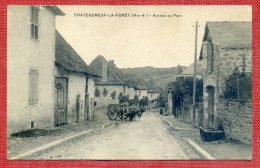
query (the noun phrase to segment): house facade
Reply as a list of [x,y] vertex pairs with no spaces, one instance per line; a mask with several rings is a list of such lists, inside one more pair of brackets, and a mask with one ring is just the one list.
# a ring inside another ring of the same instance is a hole
[[103,77],[101,79],[97,79],[95,85],[95,106],[98,108],[105,108],[110,104],[119,104],[119,96],[121,95],[123,96],[128,95],[129,92],[127,84],[120,78],[118,73],[121,73],[119,69],[115,67],[114,62],[109,62],[102,56],[97,56],[91,63],[89,66],[99,75]]
[[89,120],[93,119],[94,108],[94,77],[98,77],[98,75],[95,75],[80,56],[76,52],[65,40],[57,30],[56,33],[56,37],[55,72],[55,86],[54,99],[55,119],[54,121],[55,125],[60,125],[66,123],[77,123],[89,119]]
[[137,95],[139,100],[140,100],[148,96],[148,92],[147,88],[141,85],[137,85],[134,89],[135,93],[135,95]]
[[34,128],[46,128],[54,126],[54,87],[55,83],[54,79],[55,63],[55,19],[57,15],[61,16],[65,15],[57,6],[23,6],[9,5],[7,8],[7,75],[7,134],[10,135],[12,133]]
[[[229,133],[226,131],[234,128],[240,130],[244,128],[240,126],[248,124],[246,123],[251,123],[252,111],[250,115],[250,110],[240,115],[236,122],[232,121],[233,119],[237,117],[240,112],[236,111],[229,112],[229,115],[234,114],[230,119],[227,119],[227,115],[220,112],[223,111],[227,111],[228,107],[224,107],[227,109],[223,110],[223,102],[221,97],[225,88],[225,77],[231,74],[235,68],[238,68],[240,72],[251,73],[252,71],[252,22],[207,22],[203,39],[203,43],[201,49],[200,59],[202,63],[203,75],[203,103],[204,123],[204,127],[213,127],[217,128],[221,125],[228,136]],[[238,139],[241,133],[238,132],[237,135],[232,135],[233,138]],[[251,132],[250,125],[245,130],[250,133]],[[241,119],[246,117],[247,122],[240,123],[240,121],[245,121]],[[246,138],[250,140],[250,135]]]

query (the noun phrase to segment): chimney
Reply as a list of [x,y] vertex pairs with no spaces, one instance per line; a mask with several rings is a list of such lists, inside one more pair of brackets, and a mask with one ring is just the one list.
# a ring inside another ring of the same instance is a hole
[[107,63],[105,59],[102,59],[102,82],[107,82]]
[[109,64],[114,65],[115,65],[114,62],[114,60],[109,60]]

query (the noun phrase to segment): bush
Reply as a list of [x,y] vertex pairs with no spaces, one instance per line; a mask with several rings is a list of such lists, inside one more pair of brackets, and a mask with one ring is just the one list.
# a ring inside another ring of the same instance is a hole
[[136,94],[134,97],[134,105],[136,105],[137,106],[139,102],[139,98]]
[[235,68],[232,74],[225,78],[225,87],[222,98],[223,97],[225,99],[252,99],[252,78],[251,74],[247,74],[238,70],[238,68]]
[[108,90],[105,88],[104,88],[102,93],[104,97],[106,97],[108,93]]
[[122,103],[126,103],[127,102],[128,104],[129,100],[129,96],[127,95],[123,96],[121,96],[120,95],[119,100],[120,105]]
[[[179,107],[184,98],[188,98],[193,97],[193,81],[194,83],[193,77],[188,77],[186,78],[177,78],[177,80],[176,81],[172,83],[171,90],[172,96],[173,94],[173,98],[174,104]],[[202,102],[203,100],[203,80],[201,79],[196,79],[196,92],[195,99],[196,97],[196,102]]]
[[148,97],[145,97],[139,101],[139,105],[142,107],[149,105],[148,104],[148,100],[149,102]]

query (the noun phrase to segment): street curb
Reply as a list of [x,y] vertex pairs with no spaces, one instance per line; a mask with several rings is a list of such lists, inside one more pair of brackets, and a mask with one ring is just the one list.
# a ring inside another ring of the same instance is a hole
[[157,115],[160,117],[170,125],[170,127],[174,128],[172,124],[159,114]]
[[32,150],[18,155],[10,158],[7,160],[16,160],[29,158],[29,157],[38,153],[42,153],[47,151],[48,150],[53,148],[58,147],[58,146],[76,139],[78,139],[85,136],[90,133],[94,134],[93,133],[93,129],[89,129],[91,130],[88,130],[66,138],[52,142],[43,146]]
[[102,128],[103,129],[108,127],[116,123],[112,122],[111,122],[106,124],[105,124],[101,126]]
[[216,160],[216,158],[215,158],[205,150],[203,149],[196,143],[190,139],[187,139],[188,144],[194,149],[192,150],[194,150],[203,157],[208,160]]

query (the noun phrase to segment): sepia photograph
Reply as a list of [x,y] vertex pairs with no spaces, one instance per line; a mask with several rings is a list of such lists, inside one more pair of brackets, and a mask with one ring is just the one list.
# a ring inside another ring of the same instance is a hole
[[252,160],[252,5],[166,5],[162,6],[132,5],[7,5],[7,143],[6,154],[8,160]]

